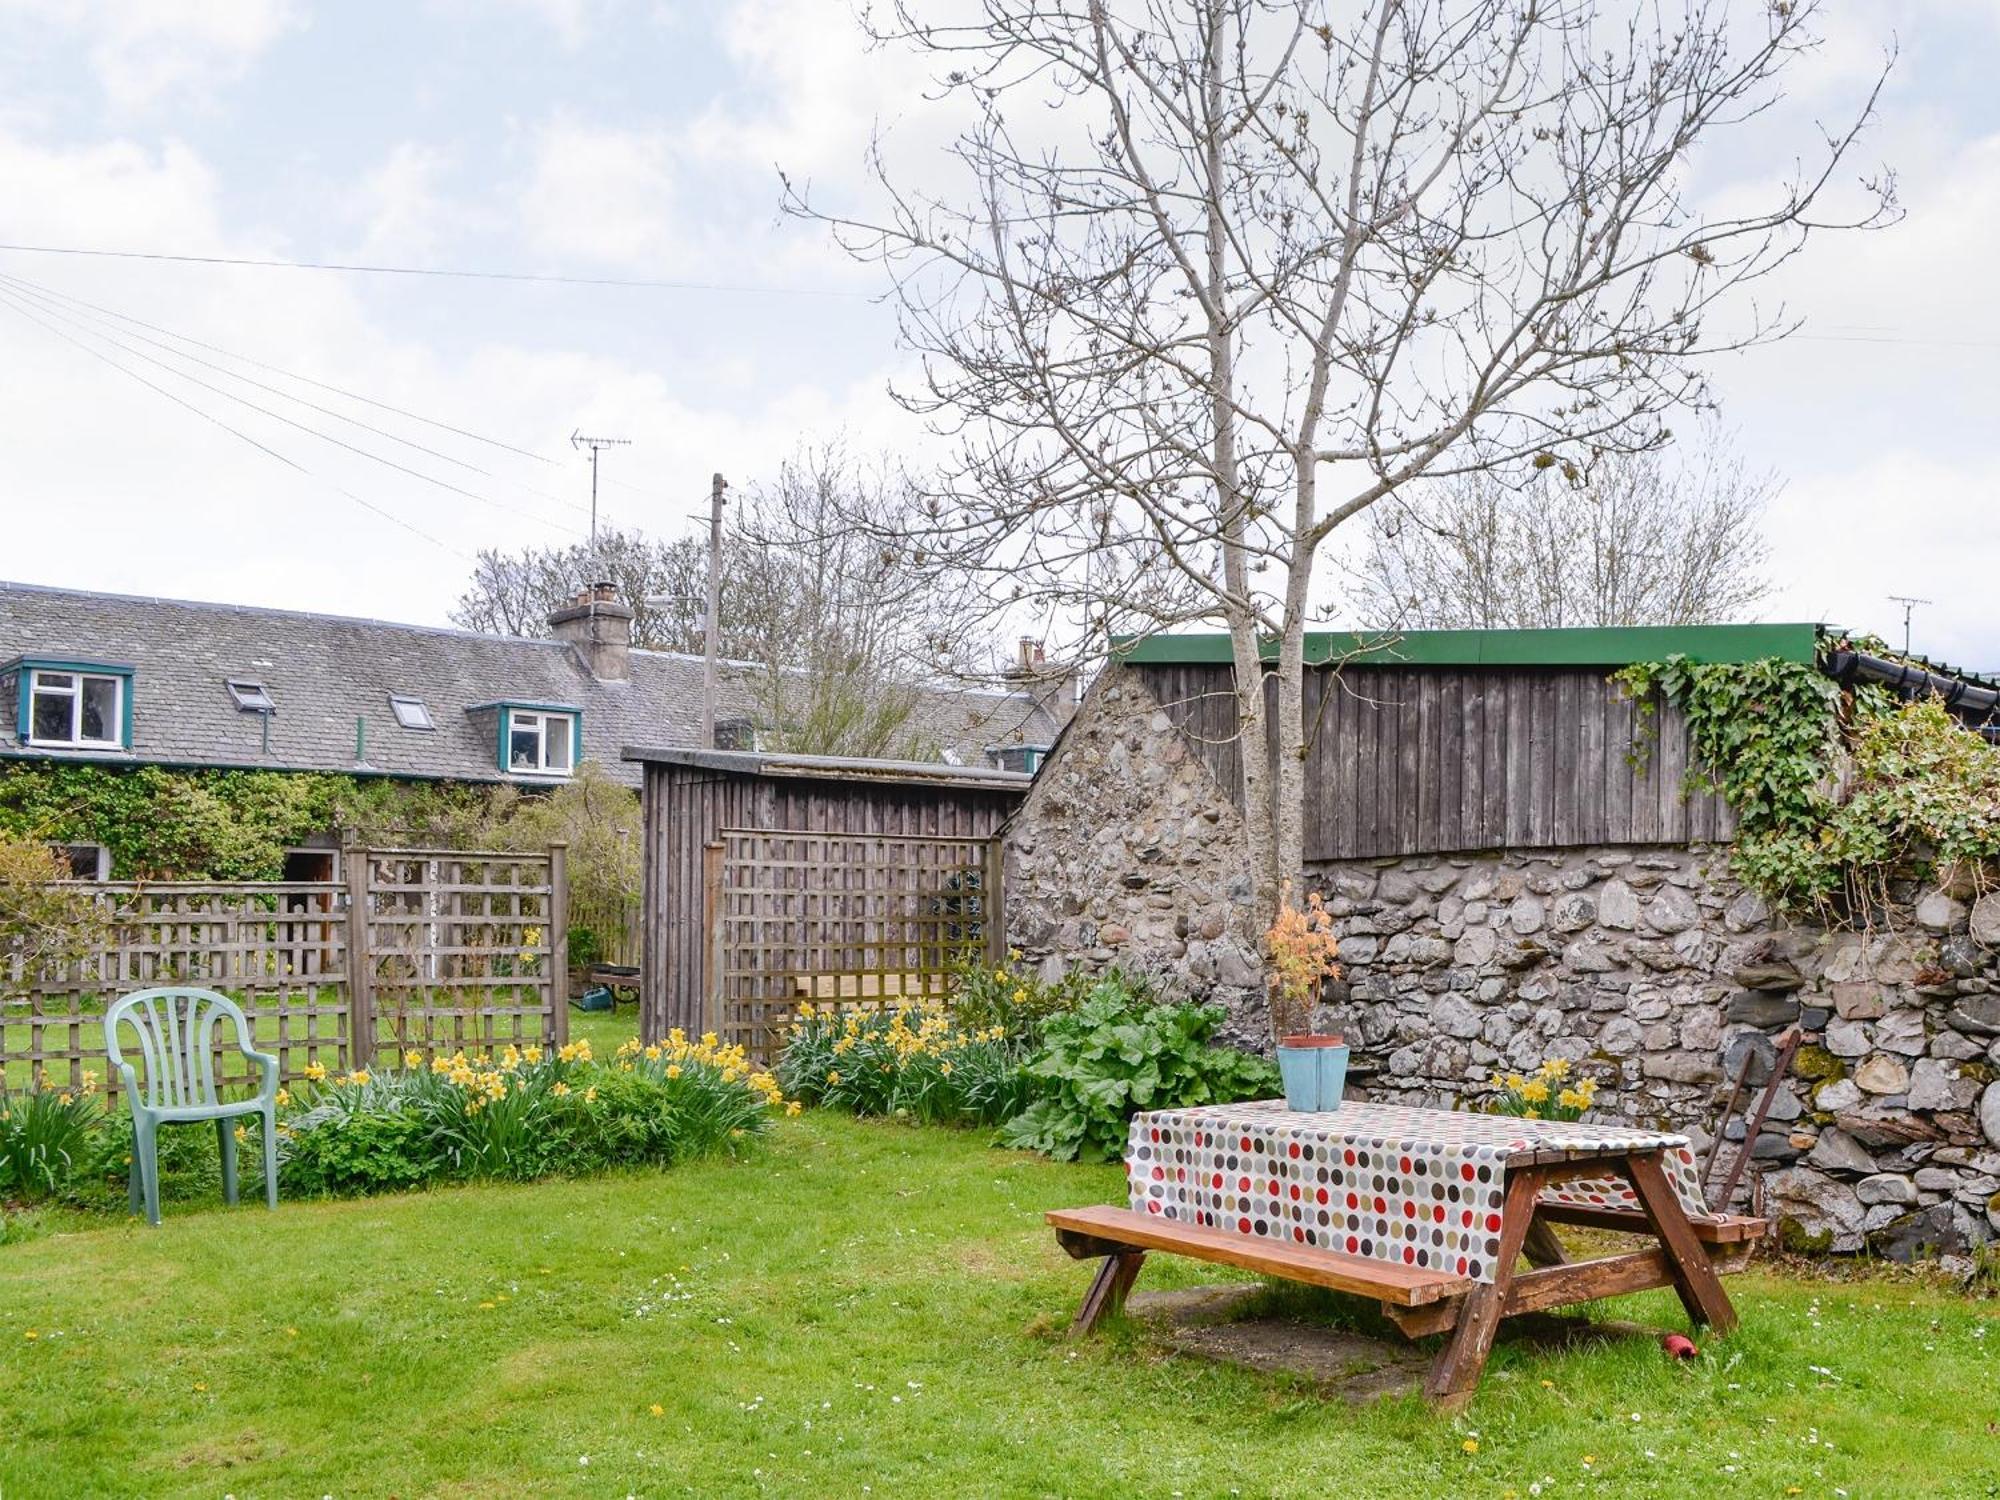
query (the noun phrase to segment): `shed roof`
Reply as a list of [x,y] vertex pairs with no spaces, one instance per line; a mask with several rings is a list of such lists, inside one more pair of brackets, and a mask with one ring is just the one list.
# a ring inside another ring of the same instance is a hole
[[[1621,666],[1682,655],[1703,663],[1727,663],[1772,658],[1808,663],[1816,659],[1821,626],[1805,623],[1478,630],[1344,631],[1308,632],[1304,640],[1307,664],[1453,666]],[[1218,664],[1232,661],[1230,637],[1224,632],[1124,637],[1114,647],[1126,661],[1144,664]],[[1276,657],[1276,641],[1267,641],[1263,655]]]
[[676,765],[757,778],[802,778],[885,784],[920,785],[1024,794],[1033,780],[1032,774],[982,766],[846,757],[712,750],[683,747],[627,747],[622,754],[627,761]]

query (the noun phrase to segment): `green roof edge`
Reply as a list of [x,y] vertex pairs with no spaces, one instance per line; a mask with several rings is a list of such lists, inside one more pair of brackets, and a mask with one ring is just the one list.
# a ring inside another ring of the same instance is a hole
[[[1810,623],[1475,630],[1355,631],[1308,632],[1304,641],[1307,664],[1454,666],[1622,666],[1682,655],[1701,663],[1733,663],[1772,658],[1809,664],[1817,659],[1820,626]],[[1224,633],[1168,634],[1114,639],[1113,651],[1125,661],[1143,664],[1214,664],[1232,661],[1230,638]],[[1276,656],[1276,642],[1267,640],[1262,651],[1266,659]]]

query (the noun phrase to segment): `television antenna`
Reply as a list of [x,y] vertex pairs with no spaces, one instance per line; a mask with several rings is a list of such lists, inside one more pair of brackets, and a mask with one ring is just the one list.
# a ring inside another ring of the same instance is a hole
[[591,471],[590,547],[594,559],[597,550],[598,514],[598,463],[600,450],[606,447],[630,445],[631,440],[613,437],[593,437],[581,435],[580,428],[573,431],[570,441],[573,447],[579,449],[588,448],[590,453]]
[[1932,600],[1910,596],[1889,595],[1888,599],[1903,606],[1904,639],[1903,652],[1908,655],[1911,648],[1911,623],[1914,607],[1933,604]]

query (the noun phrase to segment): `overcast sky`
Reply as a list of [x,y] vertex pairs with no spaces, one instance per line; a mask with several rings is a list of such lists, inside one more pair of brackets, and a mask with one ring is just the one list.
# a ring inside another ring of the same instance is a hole
[[[834,194],[859,192],[861,152],[878,121],[921,153],[934,129],[911,62],[864,49],[842,0],[431,0],[310,6],[295,0],[0,0],[0,242],[215,256],[439,266],[690,283],[687,289],[525,284],[1,253],[0,318],[0,578],[443,622],[476,548],[578,540],[587,525],[588,469],[566,440],[575,429],[633,440],[605,457],[604,513],[614,521],[677,534],[704,503],[712,470],[740,484],[768,473],[799,439],[843,433],[864,449],[910,438],[883,391],[904,363],[875,273],[848,263],[811,227],[778,219],[776,164]],[[1895,167],[1908,216],[1893,230],[1817,240],[1782,279],[1805,336],[1725,362],[1718,383],[1748,459],[1785,480],[1769,522],[1779,586],[1767,619],[1826,619],[1900,636],[1899,594],[1919,595],[1914,647],[1962,665],[2000,669],[2000,465],[1992,441],[2000,395],[2000,110],[1986,64],[2000,52],[1997,0],[1869,0],[1847,4],[1772,132],[1838,119],[1894,40],[1902,53],[1859,164]],[[163,344],[373,423],[373,433],[170,354]],[[1750,154],[1702,163],[1704,191],[1729,194],[1769,166]],[[276,372],[307,376],[383,404],[368,408]],[[430,477],[405,474],[328,441],[328,435]],[[259,413],[189,381],[192,377],[267,407]],[[265,362],[262,373],[183,339]]]

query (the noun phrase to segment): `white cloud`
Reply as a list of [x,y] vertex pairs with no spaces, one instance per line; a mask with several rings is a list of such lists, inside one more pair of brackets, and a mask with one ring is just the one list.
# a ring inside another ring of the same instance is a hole
[[450,153],[410,141],[397,146],[347,194],[349,211],[360,221],[362,233],[354,254],[363,259],[420,263],[432,260],[447,231],[462,232],[468,218],[479,217],[479,211],[462,204],[447,203],[441,182],[453,164]]
[[[684,531],[716,469],[740,486],[768,473],[803,433],[850,429],[867,448],[897,441],[900,417],[882,401],[880,371],[835,381],[822,363],[745,347],[723,360],[702,349],[665,346],[642,361],[493,337],[448,351],[397,315],[399,287],[330,274],[2,256],[1,271],[554,459],[539,464],[250,367],[242,372],[478,465],[484,474],[437,459],[168,354],[127,331],[121,350],[93,335],[105,327],[78,310],[31,309],[49,328],[0,305],[0,408],[9,414],[0,455],[0,505],[9,541],[0,576],[43,583],[320,609],[442,624],[468,566],[461,553],[574,541],[586,527],[587,469],[564,439],[578,425],[633,438],[607,464],[606,515],[665,535]],[[32,210],[22,229],[56,242],[173,243],[223,255],[268,255],[278,238],[262,231],[227,229],[216,175],[187,148],[47,147],[0,135],[0,200]],[[496,505],[420,482],[189,383],[205,379],[313,428],[448,480]],[[208,411],[311,471],[302,474],[108,365],[100,354]],[[430,164],[391,153],[388,181],[426,181]],[[341,493],[341,488],[450,544],[443,551]],[[168,360],[182,375],[145,364],[144,356]]]
[[82,38],[106,98],[119,110],[139,110],[168,96],[197,95],[237,76],[299,18],[291,0],[0,0],[0,12],[13,11]]
[[672,262],[676,247],[684,242],[675,225],[689,211],[676,203],[672,143],[662,134],[594,126],[560,114],[540,127],[533,145],[529,176],[518,203],[524,235],[533,248],[558,261],[663,272]]

